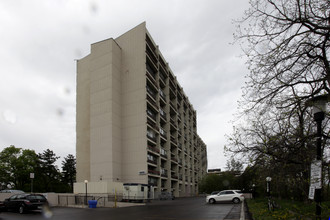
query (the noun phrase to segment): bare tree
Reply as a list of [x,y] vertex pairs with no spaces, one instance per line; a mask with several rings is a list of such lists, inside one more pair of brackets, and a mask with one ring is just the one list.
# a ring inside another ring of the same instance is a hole
[[[314,130],[313,121],[305,105],[306,100],[321,94],[330,94],[330,68],[329,64],[330,48],[330,0],[250,0],[250,9],[246,11],[245,15],[242,20],[237,21],[238,28],[234,38],[240,43],[247,58],[247,64],[249,68],[246,85],[243,89],[243,99],[240,106],[241,114],[246,120],[240,125],[236,127],[232,135],[228,137],[227,151],[246,156],[251,164],[263,164],[264,169],[272,172],[282,184],[289,180],[293,183],[301,183],[300,190],[305,191],[308,187],[307,180],[310,161],[314,159],[315,151],[313,140]],[[324,133],[329,136],[329,120],[324,120]],[[325,142],[323,147],[327,146]]]
[[247,63],[249,67],[250,73],[247,77],[248,81],[244,90],[244,97],[246,101],[244,105],[247,109],[251,109],[260,104],[266,103],[275,105],[279,107],[286,107],[290,105],[295,105],[297,100],[305,100],[319,94],[329,94],[330,72],[329,60],[330,52],[330,43],[329,39],[330,33],[330,0],[251,0],[249,9],[242,20],[237,21],[238,29],[235,36],[236,40],[242,43],[243,50],[248,59]]

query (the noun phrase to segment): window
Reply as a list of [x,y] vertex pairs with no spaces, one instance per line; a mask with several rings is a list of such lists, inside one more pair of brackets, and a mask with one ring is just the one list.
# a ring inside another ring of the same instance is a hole
[[25,195],[17,195],[17,199],[25,199],[26,198]]
[[17,197],[17,195],[13,195],[15,196],[10,197],[10,200],[15,200]]

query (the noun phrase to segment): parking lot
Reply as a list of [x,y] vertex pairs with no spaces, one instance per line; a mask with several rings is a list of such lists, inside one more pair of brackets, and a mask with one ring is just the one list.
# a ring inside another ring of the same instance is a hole
[[9,220],[18,219],[22,220],[29,219],[48,219],[46,218],[57,220],[72,220],[76,219],[78,220],[91,219],[96,220],[101,219],[122,220],[133,219],[137,220],[141,219],[142,220],[171,219],[186,220],[190,219],[194,220],[211,219],[239,219],[239,215],[241,204],[224,203],[218,204],[205,204],[205,197],[200,197],[196,198],[186,198],[162,201],[156,200],[143,206],[136,206],[121,208],[102,208],[90,209],[59,207],[54,207],[51,209],[52,215],[51,217],[44,216],[41,212],[30,212],[25,214],[21,214],[13,212],[4,212],[0,214],[0,220]]

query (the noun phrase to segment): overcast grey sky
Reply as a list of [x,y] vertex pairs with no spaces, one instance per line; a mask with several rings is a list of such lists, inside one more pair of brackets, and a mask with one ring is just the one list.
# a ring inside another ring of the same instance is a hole
[[119,1],[105,0],[0,0],[0,55],[1,69],[0,92],[0,150],[11,145],[18,147],[32,149],[40,154],[49,147],[62,159],[69,154],[75,154],[75,113],[76,65],[74,60],[86,56],[90,50],[90,44],[109,38],[115,38],[139,24],[145,21],[149,31],[171,68],[197,112],[197,131],[207,145],[208,168],[224,168],[227,160],[224,156],[223,147],[226,143],[224,135],[230,133],[232,129],[231,121],[236,110],[247,70],[243,59],[238,56],[242,53],[238,45],[230,45],[235,28],[231,20],[241,18],[248,5],[248,0],[123,0]]

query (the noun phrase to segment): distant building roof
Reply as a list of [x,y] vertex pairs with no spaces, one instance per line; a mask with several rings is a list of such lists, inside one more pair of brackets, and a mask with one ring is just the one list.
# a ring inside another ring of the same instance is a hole
[[217,169],[208,169],[208,173],[220,173],[221,171],[221,169],[219,168]]

